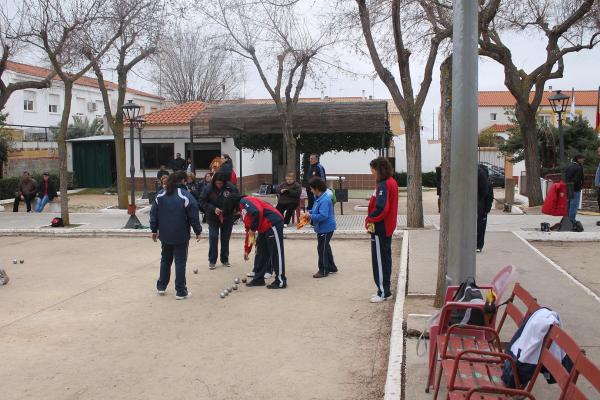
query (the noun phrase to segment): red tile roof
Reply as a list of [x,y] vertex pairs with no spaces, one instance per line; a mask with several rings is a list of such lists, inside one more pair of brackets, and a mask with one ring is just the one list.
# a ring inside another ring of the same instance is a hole
[[145,125],[189,125],[192,118],[206,107],[206,103],[199,101],[192,101],[150,113],[144,115]]
[[[479,91],[479,107],[491,107],[506,106],[511,107],[515,105],[515,100],[512,94],[508,91]],[[575,90],[575,102],[576,106],[598,106],[598,92],[595,90]],[[546,106],[551,106],[548,97],[554,92],[546,91],[543,96],[541,105]],[[564,94],[571,96],[571,90],[563,91]],[[530,100],[533,99],[534,94],[532,91],[530,95]]]
[[[52,71],[51,69],[25,64],[15,62],[11,61],[7,61],[7,70],[8,70],[22,74],[39,78],[44,78],[49,75]],[[76,84],[83,86],[98,88],[99,87],[97,79],[86,76],[84,76],[76,81]],[[127,88],[127,92],[137,95],[157,99],[162,99],[162,97],[156,95],[131,88]],[[119,86],[115,83],[110,81],[105,81],[107,88],[110,89],[117,90]],[[56,81],[61,80],[57,75],[52,79]]]
[[496,133],[503,133],[508,131],[513,125],[511,124],[494,124],[489,127],[483,130],[486,131],[491,130]]

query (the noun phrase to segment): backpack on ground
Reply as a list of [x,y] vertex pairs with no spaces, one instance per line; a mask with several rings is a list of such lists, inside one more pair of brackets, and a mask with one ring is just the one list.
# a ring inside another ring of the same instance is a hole
[[64,227],[64,223],[62,218],[58,217],[56,217],[52,219],[51,224],[52,227]]
[[[452,300],[454,302],[463,302],[479,304],[485,304],[484,295],[482,291],[477,285],[473,277],[469,277],[462,282],[459,287]],[[483,326],[485,323],[484,312],[479,309],[458,309],[451,312],[449,325],[461,324],[465,324]]]

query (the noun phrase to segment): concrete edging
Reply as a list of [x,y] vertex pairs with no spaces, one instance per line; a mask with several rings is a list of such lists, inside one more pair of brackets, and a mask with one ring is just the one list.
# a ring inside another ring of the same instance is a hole
[[[518,231],[518,235],[521,238],[530,241],[550,241],[573,242],[600,241],[600,232],[590,231],[592,232],[559,232],[523,231]],[[517,234],[516,230],[514,234]]]
[[402,397],[402,393],[404,354],[404,318],[403,316],[407,282],[407,277],[409,242],[409,231],[405,229],[402,233],[402,243],[400,261],[400,265],[392,323],[392,331],[390,337],[390,347],[387,374],[384,392],[384,400],[400,400]]

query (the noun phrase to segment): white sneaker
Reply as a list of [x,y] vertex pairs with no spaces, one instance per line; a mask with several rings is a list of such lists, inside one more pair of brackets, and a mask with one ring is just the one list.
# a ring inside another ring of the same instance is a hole
[[288,224],[284,224],[284,228],[288,228]]
[[250,272],[249,272],[245,275],[248,277],[254,277],[255,275],[256,274],[252,271]]
[[161,296],[164,296],[166,292],[166,290],[157,290],[157,294]]
[[209,263],[209,268],[210,270],[214,270],[216,268],[216,264],[212,263]]
[[186,299],[191,297],[192,295],[191,291],[188,290],[187,295],[185,296],[180,296],[176,295],[175,298],[177,300],[181,300]]
[[264,279],[270,279],[272,276],[272,274],[270,273],[265,273],[264,275]]
[[371,304],[372,303],[377,303],[387,301],[389,297],[387,298],[385,297],[375,296],[370,299]]

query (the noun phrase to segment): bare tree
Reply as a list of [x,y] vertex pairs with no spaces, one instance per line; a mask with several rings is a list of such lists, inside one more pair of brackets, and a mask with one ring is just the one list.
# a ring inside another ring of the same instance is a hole
[[[543,97],[546,81],[564,77],[564,55],[595,47],[600,40],[600,27],[598,23],[598,2],[594,0],[574,0],[562,1],[546,0],[534,1],[490,0],[480,16],[480,54],[496,61],[503,66],[506,86],[515,98],[515,116],[518,122],[524,145],[525,162],[527,173],[527,189],[530,206],[542,204],[542,195],[539,181],[541,173],[537,136],[537,127],[536,114]],[[546,56],[538,66],[529,72],[516,65],[510,49],[501,38],[501,33],[505,30],[530,35],[542,35],[546,43]]]
[[240,68],[239,61],[232,57],[232,53],[226,50],[226,41],[221,37],[210,37],[199,28],[197,29],[179,29],[172,32],[162,40],[160,52],[154,60],[154,79],[164,96],[178,103],[182,103],[190,101],[209,101],[222,100],[236,95],[239,86],[243,78],[243,69]]
[[[64,85],[64,103],[61,121],[57,134],[59,161],[61,216],[66,226],[70,223],[69,218],[67,187],[67,161],[66,134],[68,127],[71,107],[73,84],[91,69],[95,61],[101,58],[122,33],[122,24],[113,32],[111,24],[106,24],[107,20],[104,11],[107,7],[108,0],[79,0],[71,2],[64,2],[60,0],[25,0],[25,5],[31,12],[28,22],[28,42],[44,51],[47,55],[53,68]],[[87,60],[91,56],[92,61]]]
[[[124,209],[128,208],[128,201],[126,167],[126,156],[124,134],[124,117],[123,108],[127,91],[127,80],[129,72],[138,64],[157,52],[160,38],[166,21],[165,1],[145,0],[133,2],[125,0],[111,0],[109,4],[113,14],[107,16],[114,31],[122,30],[122,34],[114,43],[111,50],[101,59],[89,51],[86,55],[96,75],[103,100],[105,115],[115,138],[118,203],[119,208]],[[105,82],[103,68],[110,68],[116,70],[118,79],[117,98],[114,109],[111,105],[108,89]]]
[[0,4],[0,44],[1,48],[0,61],[0,111],[3,110],[11,95],[17,91],[27,89],[39,89],[50,88],[52,79],[57,74],[53,71],[41,80],[25,80],[7,84],[1,79],[7,69],[9,60],[26,44],[23,40],[23,35],[26,33],[25,26],[26,17],[29,11],[26,7],[20,7],[11,17],[4,8],[4,4]]
[[[403,119],[405,129],[408,184],[407,203],[407,225],[414,228],[423,227],[422,185],[420,125],[422,108],[430,87],[434,65],[442,43],[451,36],[451,24],[445,23],[450,7],[441,1],[435,2],[423,0],[407,0],[377,1],[356,0],[362,32],[372,62],[379,78],[386,86]],[[415,94],[411,69],[411,53],[418,51],[426,55],[422,81],[419,90]],[[396,62],[401,83],[399,85],[393,74],[385,65],[388,61]],[[393,48],[387,47],[387,43],[391,43],[390,35],[393,39]],[[383,51],[378,50],[377,38],[382,39],[379,44]],[[391,20],[391,32],[386,28]]]
[[286,172],[296,172],[297,167],[296,135],[294,134],[293,117],[299,97],[312,64],[317,61],[317,56],[326,48],[335,43],[335,39],[320,30],[315,36],[311,31],[311,24],[306,19],[302,19],[295,10],[296,1],[236,0],[215,0],[208,5],[200,6],[203,12],[222,29],[229,39],[228,50],[251,62],[255,67],[264,86],[275,103],[281,122],[285,150]]

